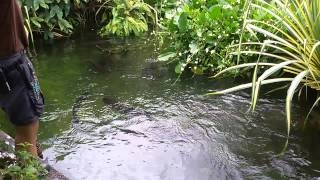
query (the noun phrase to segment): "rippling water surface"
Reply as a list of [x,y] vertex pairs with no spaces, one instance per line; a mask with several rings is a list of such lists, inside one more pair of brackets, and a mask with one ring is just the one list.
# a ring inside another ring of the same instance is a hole
[[[154,53],[150,43],[143,40],[134,40],[125,42],[107,41],[97,41],[90,38],[81,40],[62,42],[40,49],[38,57],[35,63],[46,99],[46,110],[41,127],[40,138],[46,149],[45,154],[49,159],[50,164],[71,179],[154,180],[201,180],[224,179],[264,179],[313,178],[320,176],[319,142],[314,137],[294,131],[287,150],[281,157],[279,154],[285,142],[285,124],[284,101],[280,98],[261,99],[257,110],[253,113],[246,113],[251,103],[248,94],[244,93],[215,97],[208,97],[204,95],[207,91],[229,87],[234,83],[229,80],[210,81],[199,78],[185,78],[175,83],[176,77],[166,66],[154,62]],[[295,104],[293,118],[297,120],[302,118],[301,108]],[[117,49],[118,53],[110,54],[102,51],[98,48]],[[120,49],[125,45],[126,51]]]

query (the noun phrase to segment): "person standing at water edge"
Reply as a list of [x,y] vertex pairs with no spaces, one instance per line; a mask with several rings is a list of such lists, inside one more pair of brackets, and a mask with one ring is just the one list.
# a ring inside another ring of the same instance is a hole
[[22,13],[19,5],[16,0],[1,0],[0,5],[0,106],[8,116],[9,120],[13,123],[16,129],[15,141],[16,143],[16,149],[19,149],[19,143],[26,143],[31,144],[27,150],[37,158],[38,154],[36,145],[39,122],[38,121],[43,112],[44,101],[37,78],[34,71],[32,64],[26,55],[25,50],[28,46],[28,39],[27,34],[24,28]]

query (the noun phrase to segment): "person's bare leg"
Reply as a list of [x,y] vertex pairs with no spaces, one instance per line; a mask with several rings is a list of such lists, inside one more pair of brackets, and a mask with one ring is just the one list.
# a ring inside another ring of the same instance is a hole
[[27,151],[29,152],[36,157],[38,157],[36,144],[37,140],[37,135],[38,131],[39,123],[40,122],[36,121],[30,124],[29,125],[16,127],[16,134],[15,138],[16,146],[16,150],[22,149],[19,146],[20,143],[27,143],[32,145],[28,147]]

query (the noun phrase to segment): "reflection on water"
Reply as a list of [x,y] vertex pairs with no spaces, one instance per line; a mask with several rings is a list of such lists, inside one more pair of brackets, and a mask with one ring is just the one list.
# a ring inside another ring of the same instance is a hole
[[[205,79],[185,79],[174,84],[175,77],[167,67],[154,62],[153,48],[148,48],[150,42],[144,40],[123,42],[116,44],[112,41],[98,41],[87,39],[65,42],[40,50],[39,56],[35,62],[47,100],[47,107],[41,128],[40,140],[48,148],[44,151],[52,165],[72,179],[111,179],[116,180],[129,179],[172,180],[251,179],[311,178],[319,176],[320,164],[320,157],[309,149],[305,139],[311,139],[298,134],[292,136],[287,152],[283,156],[278,156],[285,141],[284,101],[279,99],[261,100],[255,113],[247,113],[250,103],[249,97],[246,93],[216,97],[208,97],[204,95],[206,91],[231,86],[231,81],[209,82]],[[119,48],[125,43],[127,50],[120,53],[110,54],[102,53],[95,45],[105,48]],[[293,109],[295,119],[302,118],[297,105]]]

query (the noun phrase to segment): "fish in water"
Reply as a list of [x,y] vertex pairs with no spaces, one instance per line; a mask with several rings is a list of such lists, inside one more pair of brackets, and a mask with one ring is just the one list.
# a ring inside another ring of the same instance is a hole
[[143,115],[145,116],[150,120],[152,119],[150,113],[142,109],[130,106],[130,105],[120,102],[110,96],[107,96],[103,97],[103,102],[107,105],[111,107],[111,109],[115,110],[123,114],[131,116],[139,116]]
[[142,77],[144,77],[150,79],[157,79],[166,77],[169,73],[169,71],[168,66],[156,60],[151,58],[152,59],[147,59],[141,73]]
[[151,114],[146,111],[145,111],[142,109],[136,108],[124,103],[120,102],[113,98],[109,96],[105,96],[104,98],[103,96],[103,102],[107,105],[112,109],[117,111],[127,116],[130,120],[125,122],[127,123],[122,127],[115,126],[114,128],[115,128],[122,132],[129,134],[143,135],[145,137],[147,136],[143,133],[133,129],[127,128],[131,126],[129,125],[134,125],[139,123],[142,122],[149,121],[153,121],[154,119],[151,115]]
[[74,104],[72,108],[72,122],[74,123],[78,123],[80,121],[79,114],[80,113],[78,113],[80,109],[83,102],[88,99],[89,92],[87,91],[85,92],[76,99]]
[[134,111],[137,108],[135,108],[123,103],[121,103],[113,98],[109,96],[105,96],[104,98],[103,96],[103,102],[107,105],[108,105],[113,109],[119,112],[124,114],[128,114]]
[[[143,133],[133,130],[125,128],[131,124],[135,124],[141,121],[152,121],[153,117],[147,112],[141,109],[133,107],[127,104],[118,101],[110,96],[106,96],[102,98],[103,102],[113,110],[125,115],[131,121],[126,121],[124,127],[117,126],[113,126],[113,128],[117,129],[122,132],[129,134],[143,135],[145,136]],[[81,117],[80,117],[82,105],[89,97],[89,93],[85,92],[76,99],[72,109],[72,124],[75,128],[79,128],[78,124],[81,122]]]

